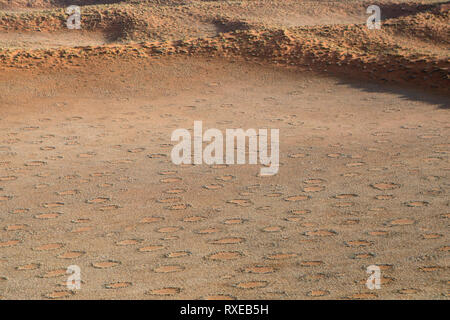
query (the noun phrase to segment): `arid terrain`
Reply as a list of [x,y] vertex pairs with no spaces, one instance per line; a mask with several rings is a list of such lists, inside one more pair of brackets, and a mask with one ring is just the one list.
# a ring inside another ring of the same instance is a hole
[[[449,3],[438,1],[366,1],[240,0],[220,1],[180,0],[130,1],[0,0],[0,299],[448,299],[450,295],[449,245],[450,61]],[[275,176],[259,176],[261,165],[173,165],[171,133],[180,128],[193,129],[194,121],[203,121],[203,128],[280,129],[280,168]],[[73,4],[81,7],[81,30],[67,29],[65,8]],[[381,8],[382,29],[368,29],[366,8],[374,3]],[[381,269],[381,288],[373,290],[366,288],[367,266],[375,265]],[[67,267],[74,265],[81,269],[81,289],[67,289]]]

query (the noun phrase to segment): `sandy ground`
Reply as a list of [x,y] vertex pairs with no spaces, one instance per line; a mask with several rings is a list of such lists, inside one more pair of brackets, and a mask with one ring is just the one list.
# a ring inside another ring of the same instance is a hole
[[[0,32],[0,47],[35,49],[40,49],[55,48],[73,45],[73,33],[68,32],[45,33],[44,34],[33,32]],[[101,33],[84,32],[82,31],[77,34],[76,40],[77,45],[84,46],[104,45],[109,42],[105,36]]]
[[[449,139],[448,42],[442,22],[449,15],[423,12],[388,22],[380,35],[368,34],[361,26],[365,16],[355,5],[351,11],[335,8],[336,17],[327,20],[329,7],[318,2],[308,2],[306,11],[298,15],[296,1],[286,1],[284,5],[268,6],[265,1],[245,2],[191,1],[193,16],[184,7],[164,7],[155,13],[155,23],[141,30],[145,7],[128,7],[135,17],[118,14],[120,24],[103,17],[85,21],[102,28],[89,27],[70,38],[71,33],[50,23],[59,11],[13,8],[15,13],[0,16],[0,272],[0,299],[445,299],[449,298]],[[195,120],[202,120],[204,129],[269,128],[280,129],[280,170],[275,176],[259,177],[260,165],[174,165],[170,159],[172,131],[179,128],[192,129]],[[81,290],[66,289],[67,269],[71,264],[81,267]],[[369,290],[366,285],[368,265],[379,265],[382,277],[380,290]],[[47,16],[39,30],[24,27],[17,13]],[[103,10],[122,10],[120,3],[104,7],[88,6],[92,17]],[[179,24],[185,17],[187,22],[185,43],[176,43],[183,31]],[[207,12],[225,6],[227,16],[207,16]],[[152,31],[167,20],[170,26],[156,34]],[[129,22],[130,32],[117,27]],[[53,8],[47,1],[37,3]],[[398,27],[410,24],[410,30]],[[307,24],[311,29],[296,28]]]
[[[445,298],[448,286],[448,138],[449,124],[448,111],[441,108],[446,99],[396,90],[377,85],[362,85],[322,76],[247,63],[183,58],[166,58],[156,63],[130,64],[124,61],[90,66],[91,73],[74,68],[65,72],[40,73],[15,72],[2,79],[1,142],[1,276],[0,293],[5,298],[38,298],[64,295],[73,298],[205,298],[212,297],[293,299],[323,296],[329,298]],[[205,128],[280,128],[280,172],[272,177],[258,177],[259,165],[206,166],[175,166],[170,159],[170,133],[177,128],[192,129],[194,120],[202,120]],[[83,287],[73,295],[65,290],[66,268],[73,264],[81,266]],[[365,289],[366,267],[372,263],[382,267],[382,289],[375,292]]]

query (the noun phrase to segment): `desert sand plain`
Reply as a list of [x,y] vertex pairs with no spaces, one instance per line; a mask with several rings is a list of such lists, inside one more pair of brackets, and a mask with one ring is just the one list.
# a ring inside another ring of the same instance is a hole
[[[257,0],[227,1],[0,1],[0,299],[449,299],[449,132],[450,128],[449,25],[448,4],[437,1],[283,1]],[[174,165],[171,160],[171,131],[180,128],[192,129],[195,120],[202,120],[204,128],[275,128],[280,130],[280,167],[277,175],[260,177],[260,165]],[[67,30],[65,6],[80,5],[82,30]],[[366,29],[367,6],[378,3],[382,14],[381,30]],[[66,269],[73,264],[81,269],[81,289],[68,291]],[[381,289],[369,290],[366,285],[368,265],[381,267]]]

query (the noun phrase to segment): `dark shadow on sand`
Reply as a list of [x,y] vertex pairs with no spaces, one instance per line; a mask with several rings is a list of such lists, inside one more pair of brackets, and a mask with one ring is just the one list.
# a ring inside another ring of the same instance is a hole
[[373,3],[379,6],[381,10],[381,20],[385,20],[404,16],[408,16],[417,14],[423,12],[439,10],[440,6],[444,4],[449,4],[450,1],[445,1],[431,4],[415,3]]
[[399,96],[405,100],[426,102],[433,105],[437,105],[437,108],[441,109],[450,110],[450,96],[442,93],[426,91],[426,89],[406,87],[398,84],[378,83],[374,81],[366,80],[361,80],[344,78],[343,76],[335,75],[340,81],[337,85],[343,85],[350,86],[369,93],[391,93]]

